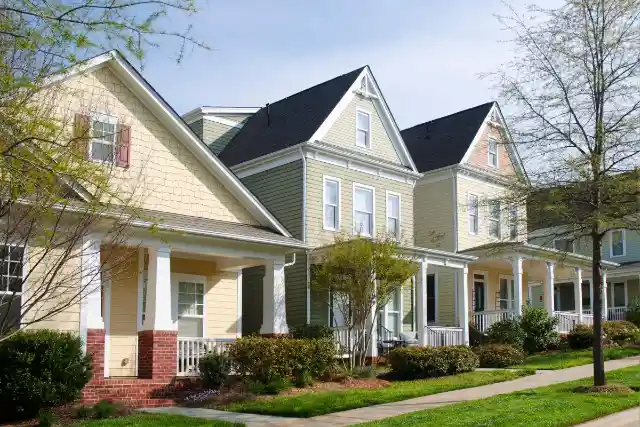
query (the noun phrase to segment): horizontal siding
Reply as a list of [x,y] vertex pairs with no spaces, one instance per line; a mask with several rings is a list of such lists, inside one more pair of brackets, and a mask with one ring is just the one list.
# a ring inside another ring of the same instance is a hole
[[287,316],[287,322],[290,327],[306,324],[307,318],[307,290],[306,255],[302,252],[297,254],[295,264],[285,268],[285,292]]
[[351,235],[353,231],[353,184],[357,183],[375,187],[375,230],[376,234],[386,233],[386,190],[400,194],[401,202],[401,235],[402,241],[408,244],[413,244],[413,184],[403,183],[311,159],[307,160],[307,243],[318,246],[333,243],[337,233],[323,230],[323,175],[341,179],[340,194],[340,232]]
[[243,269],[242,327],[242,335],[258,334],[262,325],[263,307],[263,279],[265,272],[265,266],[260,266]]
[[239,128],[229,126],[208,120],[202,120],[201,128],[202,128],[201,138],[214,154],[219,155],[238,132]]
[[238,316],[237,291],[237,274],[234,272],[220,272],[212,276],[206,278],[206,316],[205,336],[212,338],[232,338],[236,336],[238,332],[237,325]]
[[415,244],[420,247],[434,248],[451,251],[455,249],[454,212],[454,184],[453,177],[439,181],[425,184],[418,182],[414,189],[414,226]]
[[438,266],[428,267],[428,274],[436,273],[437,297],[438,299],[437,303],[438,311],[436,320],[439,325],[454,326],[457,324],[455,317],[455,303],[454,280],[455,270],[448,268]]

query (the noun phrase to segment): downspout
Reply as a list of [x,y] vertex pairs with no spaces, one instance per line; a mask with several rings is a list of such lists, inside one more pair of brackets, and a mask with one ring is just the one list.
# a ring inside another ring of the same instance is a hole
[[[302,216],[302,241],[306,243],[307,241],[307,220],[306,216],[307,206],[307,163],[304,151],[302,147],[299,148],[303,165],[303,181],[302,179],[303,191]],[[310,300],[311,296],[310,269],[310,251],[305,252],[306,258],[305,274],[306,280],[306,324],[311,324],[311,304]]]

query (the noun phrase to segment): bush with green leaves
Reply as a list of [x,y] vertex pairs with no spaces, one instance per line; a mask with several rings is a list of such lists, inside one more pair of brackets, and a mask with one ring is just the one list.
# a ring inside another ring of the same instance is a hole
[[558,319],[554,316],[550,316],[546,310],[542,308],[536,308],[525,306],[520,321],[520,326],[524,333],[524,338],[523,347],[526,352],[533,353],[545,351],[551,347],[556,346],[559,339],[559,336],[555,329],[558,323]]
[[507,344],[516,346],[522,348],[525,340],[525,334],[520,323],[520,319],[505,319],[492,324],[487,331],[487,342],[497,344]]
[[623,321],[609,321],[602,323],[603,331],[607,339],[616,343],[617,344],[624,344],[635,341],[640,336],[640,330],[633,322],[621,320]]
[[629,303],[627,307],[626,320],[631,322],[635,324],[636,326],[640,327],[640,297],[634,297]]
[[583,324],[577,324],[574,329],[570,331],[567,335],[567,339],[570,349],[585,349],[589,348],[593,346],[593,329],[591,326]]
[[505,344],[488,344],[478,347],[473,351],[479,356],[480,367],[487,368],[503,368],[520,364],[524,361],[525,355],[522,349],[513,345]]
[[80,397],[81,391],[91,378],[91,358],[83,354],[82,343],[79,337],[70,333],[48,330],[20,331],[0,343],[0,418],[22,416],[34,416],[42,409],[49,408],[71,402]]
[[478,329],[474,323],[469,323],[469,336],[470,346],[477,347],[484,344],[487,339],[486,334]]
[[444,376],[473,371],[479,366],[479,361],[477,356],[470,347],[464,346],[451,346],[449,347],[408,347],[396,348],[389,353],[389,362],[393,374],[402,378],[409,379]]
[[270,338],[250,336],[241,338],[230,344],[227,348],[229,357],[236,371],[241,375],[247,376],[252,379],[268,384],[272,378],[292,378],[296,372],[306,370],[315,378],[321,377],[333,369],[336,362],[335,355],[336,348],[333,338],[313,339],[300,339],[281,337]]
[[201,377],[204,387],[211,389],[216,389],[222,386],[228,379],[231,369],[231,361],[226,353],[216,354],[218,353],[209,353],[200,359],[199,364],[200,377]]
[[301,370],[303,371],[298,371],[294,373],[294,382],[297,388],[304,388],[312,386],[314,383],[314,379],[312,375],[306,370]]
[[324,324],[303,324],[305,325],[294,326],[290,332],[292,337],[298,339],[312,339],[333,338],[333,330],[328,326]]

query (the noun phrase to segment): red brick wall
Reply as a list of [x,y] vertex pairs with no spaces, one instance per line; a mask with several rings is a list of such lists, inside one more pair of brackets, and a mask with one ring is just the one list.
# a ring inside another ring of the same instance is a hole
[[103,399],[122,402],[126,406],[134,408],[143,407],[172,406],[175,403],[173,398],[178,385],[172,381],[163,381],[131,378],[115,379],[107,378],[93,381],[83,389],[82,404],[87,405],[92,405]]
[[[469,157],[468,164],[475,166],[484,170],[504,176],[513,175],[515,170],[508,153],[508,148],[503,139],[499,128],[493,125],[488,125],[481,136],[474,150]],[[490,137],[498,141],[498,169],[488,165],[488,142]]]
[[105,342],[105,333],[104,329],[87,329],[87,337],[86,348],[87,354],[92,355],[93,376],[90,383],[104,378]]
[[172,379],[177,373],[177,331],[140,331],[138,338],[138,377],[149,379]]

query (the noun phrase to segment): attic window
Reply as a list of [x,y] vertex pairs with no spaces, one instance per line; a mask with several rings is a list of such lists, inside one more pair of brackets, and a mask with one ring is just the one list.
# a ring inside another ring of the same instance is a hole
[[498,166],[498,145],[496,140],[494,139],[489,139],[488,144],[488,164],[493,167],[497,168]]
[[371,116],[368,112],[361,110],[357,110],[356,115],[356,145],[360,147],[367,148],[371,148]]

